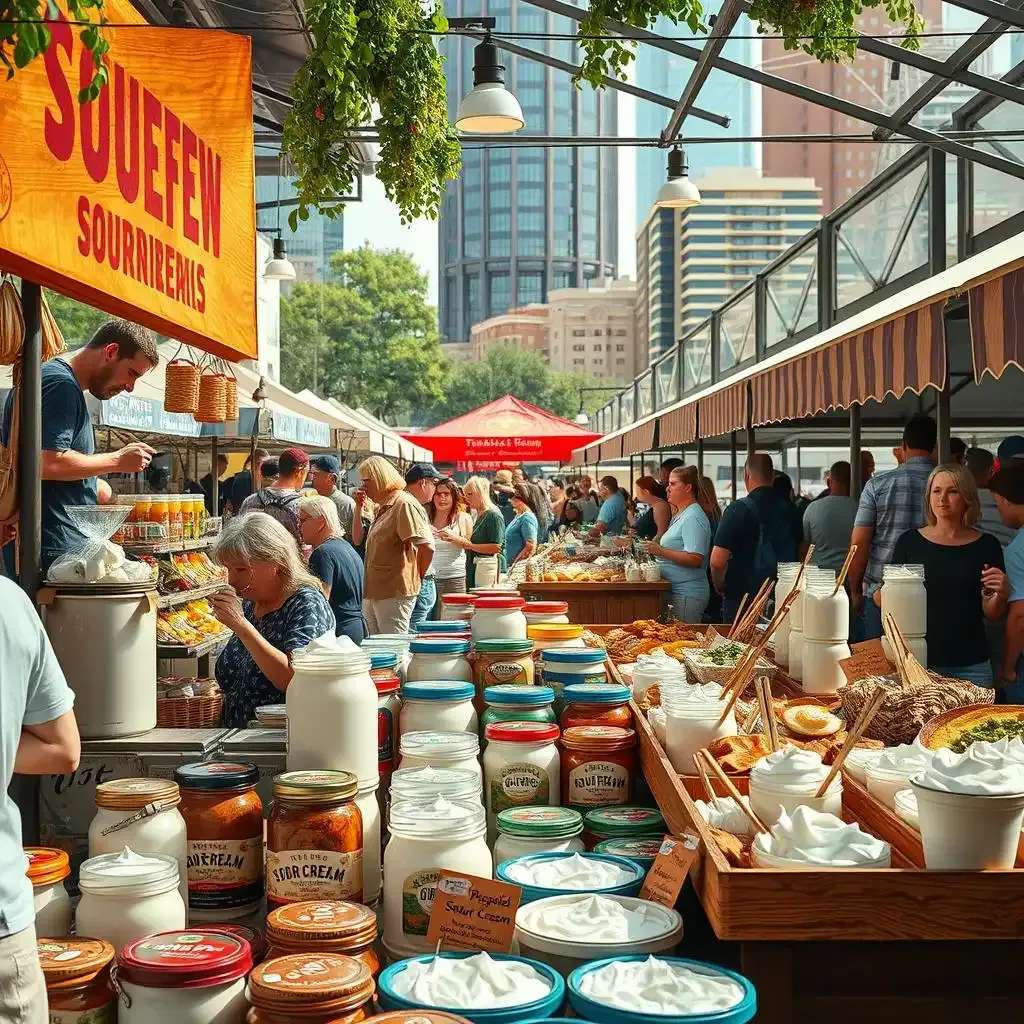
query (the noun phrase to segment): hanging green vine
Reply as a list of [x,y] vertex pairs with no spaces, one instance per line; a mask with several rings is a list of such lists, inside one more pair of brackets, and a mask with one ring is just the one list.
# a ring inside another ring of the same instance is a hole
[[448,23],[438,8],[427,12],[419,0],[305,0],[307,20],[315,45],[292,85],[293,106],[285,122],[282,147],[294,164],[299,205],[288,217],[292,229],[314,209],[334,218],[343,208],[335,199],[352,193],[359,170],[350,142],[354,130],[374,124],[378,131],[380,150],[376,173],[388,197],[397,204],[404,223],[422,216],[436,218],[447,180],[457,176],[461,160],[460,147],[447,115],[446,81],[441,57],[426,30],[445,31]]
[[[42,21],[43,17],[56,21],[62,14],[53,0],[0,0],[0,61],[7,69],[7,79],[14,77],[16,69],[21,70],[46,52],[51,42],[51,32]],[[107,68],[102,59],[109,49],[109,43],[104,37],[101,26],[107,22],[103,14],[103,0],[67,0],[66,4],[69,21],[91,22],[91,11],[100,12],[96,24],[81,28],[80,35],[83,45],[91,52],[95,69],[92,81],[79,92],[79,103],[86,103],[96,98],[107,81]]]

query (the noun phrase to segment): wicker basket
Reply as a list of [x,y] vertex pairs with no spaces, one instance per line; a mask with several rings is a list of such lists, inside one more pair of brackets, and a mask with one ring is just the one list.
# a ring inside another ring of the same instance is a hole
[[167,412],[193,414],[197,411],[199,400],[201,372],[196,365],[186,360],[173,360],[167,364],[165,372],[165,388],[164,407]]
[[157,728],[218,728],[221,724],[223,705],[223,692],[218,691],[201,696],[164,698],[157,699]]
[[195,421],[203,423],[224,423],[227,418],[227,379],[223,373],[204,373],[200,379],[198,407],[194,415]]
[[233,422],[237,420],[239,416],[238,386],[235,378],[230,376],[225,378],[226,413],[225,418],[227,422]]

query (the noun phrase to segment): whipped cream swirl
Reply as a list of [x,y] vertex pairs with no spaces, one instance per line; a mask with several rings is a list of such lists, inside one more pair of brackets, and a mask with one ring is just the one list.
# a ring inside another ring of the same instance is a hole
[[679,710],[685,712],[691,709],[698,709],[702,712],[713,707],[720,712],[722,705],[722,688],[719,684],[713,682],[704,684],[697,683],[674,686],[662,692],[662,705],[669,714]]
[[[830,771],[822,762],[820,755],[814,751],[787,745],[781,749],[763,757],[751,768],[751,780],[771,789],[813,794]],[[838,774],[829,787],[829,793],[841,789],[840,776]]]
[[551,992],[551,984],[545,976],[527,964],[515,961],[494,960],[485,951],[465,958],[433,957],[424,961],[413,960],[394,977],[392,984],[395,993],[408,1001],[424,1006],[466,1009],[486,1007],[521,1006],[545,998]]
[[1016,760],[1010,752],[999,748],[999,743],[988,743],[983,741],[971,745],[964,753],[958,754],[947,748],[936,750],[925,769],[911,778],[912,783],[928,789],[966,795],[1009,795],[1024,794],[1024,761]]
[[556,897],[528,904],[521,909],[516,922],[527,931],[547,937],[585,943],[622,943],[648,940],[671,932],[677,919],[655,903],[637,902],[632,907],[598,894],[587,894],[578,896]]
[[548,889],[593,891],[611,888],[634,882],[637,877],[635,873],[616,863],[576,853],[562,857],[540,858],[528,855],[509,866],[507,873],[508,879],[518,884]]
[[798,806],[791,817],[784,810],[769,834],[759,833],[754,840],[754,850],[775,857],[811,864],[837,867],[888,866],[890,848],[888,844],[862,831],[856,823],[848,824],[830,813],[816,811],[806,806]]
[[579,986],[580,993],[596,1003],[637,1013],[678,1017],[719,1012],[733,1008],[743,1000],[744,989],[729,977],[715,972],[699,972],[686,966],[651,956],[642,961],[615,961],[603,967],[584,973]]
[[884,774],[902,775],[908,777],[925,769],[931,756],[912,743],[883,748],[875,762],[868,766],[868,771]]
[[[738,836],[752,836],[754,832],[752,823],[733,797],[716,797],[711,801],[707,802],[696,799],[695,804],[699,812],[706,822],[714,827]],[[749,805],[748,798],[744,797],[743,802]]]

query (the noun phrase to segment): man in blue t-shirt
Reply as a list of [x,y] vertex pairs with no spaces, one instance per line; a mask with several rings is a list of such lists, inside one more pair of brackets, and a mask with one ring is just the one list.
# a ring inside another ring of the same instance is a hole
[[588,536],[589,540],[598,540],[601,535],[618,536],[624,531],[626,520],[626,504],[625,499],[619,489],[617,479],[611,475],[601,478],[599,485],[599,493],[602,503],[598,511],[597,519]]
[[1024,593],[1024,459],[1007,459],[989,480],[988,485],[995,501],[1000,519],[1008,527],[1016,531],[1015,536],[1004,550],[1005,569],[1010,588],[1001,671],[996,676],[996,703],[1017,704],[1024,702]]
[[[108,320],[86,345],[66,358],[52,359],[42,365],[42,442],[41,571],[44,576],[59,555],[78,549],[85,540],[64,507],[99,503],[98,476],[108,473],[134,474],[147,468],[155,452],[147,445],[138,441],[112,453],[95,454],[94,434],[84,391],[103,401],[134,390],[135,382],[159,363],[155,338],[148,330],[125,320]],[[2,438],[8,444],[17,388],[9,394],[3,413]],[[12,567],[13,544],[5,552],[9,573]]]

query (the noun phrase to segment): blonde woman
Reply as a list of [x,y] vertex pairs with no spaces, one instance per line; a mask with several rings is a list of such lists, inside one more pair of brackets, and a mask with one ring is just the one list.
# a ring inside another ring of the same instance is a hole
[[[405,480],[388,460],[380,456],[372,456],[361,463],[357,470],[361,483],[361,492],[377,505],[375,518],[366,538],[363,611],[370,634],[407,633],[423,577],[431,565],[434,547],[433,534],[424,509],[417,499],[405,489]],[[356,494],[357,509],[362,505],[361,496]]]
[[214,558],[227,569],[230,589],[216,593],[210,598],[215,615],[234,635],[216,661],[215,676],[225,696],[222,725],[233,728],[246,728],[258,706],[279,703],[293,676],[290,654],[320,636],[335,632],[335,618],[316,578],[304,566],[294,539],[287,528],[264,512],[248,512],[228,521],[213,550]]
[[[980,503],[975,480],[961,464],[953,463],[938,466],[930,473],[925,490],[925,527],[904,532],[896,542],[892,563],[924,565],[927,594],[927,631],[928,667],[942,676],[967,680],[982,686],[994,685],[985,621],[999,619],[1006,611],[1009,588],[1004,569],[1003,551],[997,539],[975,528],[980,516]],[[875,595],[880,604],[880,589]]]
[[485,477],[475,476],[469,479],[463,489],[464,496],[475,517],[473,528],[469,539],[450,527],[439,532],[439,537],[464,549],[467,553],[467,584],[470,589],[475,585],[475,561],[478,556],[498,556],[499,573],[505,570],[504,548],[505,536],[505,518],[490,499],[490,482]]
[[304,543],[312,547],[308,565],[310,572],[318,578],[336,620],[337,635],[345,634],[357,644],[361,644],[366,634],[366,626],[362,608],[363,598],[363,563],[349,541],[345,540],[338,506],[333,496],[316,495],[300,499],[298,512],[300,532]]

